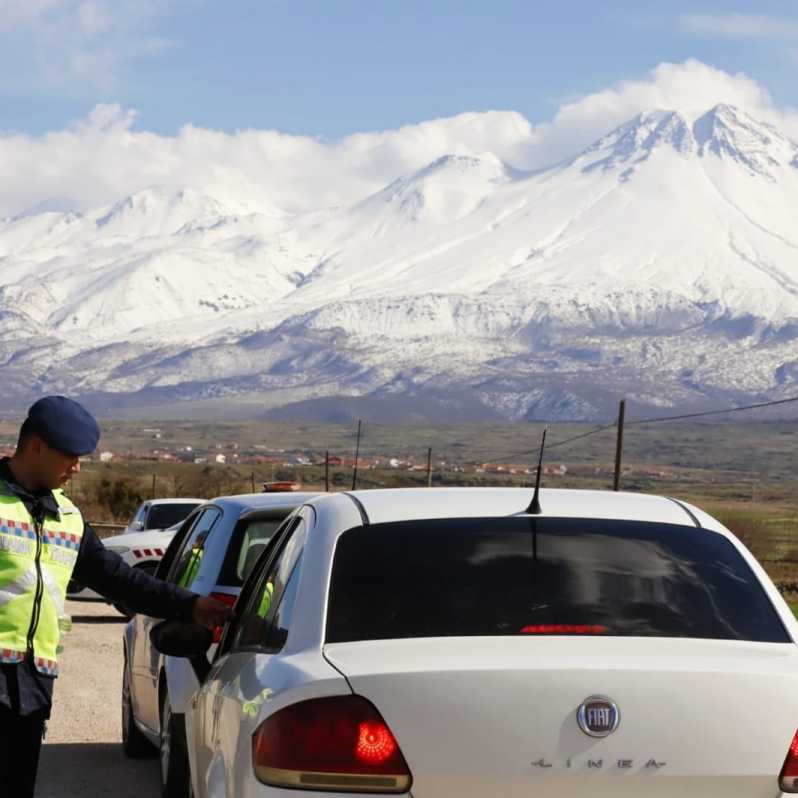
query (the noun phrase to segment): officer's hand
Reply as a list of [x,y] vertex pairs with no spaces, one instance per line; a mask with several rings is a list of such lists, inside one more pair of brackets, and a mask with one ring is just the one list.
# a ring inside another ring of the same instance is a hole
[[199,596],[195,602],[192,615],[194,621],[198,624],[211,628],[218,626],[222,626],[233,617],[233,608],[215,599],[204,596]]

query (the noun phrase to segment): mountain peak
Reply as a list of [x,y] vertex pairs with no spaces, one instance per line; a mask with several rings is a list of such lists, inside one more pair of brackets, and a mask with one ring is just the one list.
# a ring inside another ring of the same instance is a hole
[[193,220],[226,215],[228,211],[214,198],[192,189],[172,191],[161,186],[156,186],[140,190],[124,198],[102,211],[97,217],[95,223],[98,230],[102,230],[104,234],[128,236],[157,235],[168,235],[178,230],[188,222]]
[[741,165],[754,174],[771,176],[771,170],[786,163],[794,163],[798,152],[798,145],[786,138],[773,126],[755,119],[746,112],[728,104],[718,104],[696,120],[693,126],[693,133],[698,149],[698,154],[702,156],[713,155],[723,160],[731,160]]
[[672,150],[686,156],[695,152],[695,141],[688,121],[679,111],[656,109],[642,112],[604,136],[580,154],[570,163],[582,166],[583,171],[588,172],[598,169],[608,170],[618,166],[632,164],[623,172],[626,177],[637,163],[648,160],[658,151],[665,149]]
[[394,221],[428,222],[435,223],[455,221],[471,213],[496,186],[513,179],[510,169],[493,153],[487,152],[478,156],[457,154],[445,154],[413,173],[397,179],[380,191],[358,204],[357,208],[378,212],[381,216],[387,214],[395,217]]
[[798,166],[798,145],[784,136],[773,126],[754,118],[746,112],[730,104],[720,103],[701,115],[691,124],[683,113],[673,110],[652,110],[641,112],[600,139],[569,163],[579,165],[588,172],[598,168],[607,170],[624,165],[623,178],[627,180],[638,164],[661,152],[674,151],[685,157],[714,157],[740,165],[750,173],[772,178],[772,169],[784,165]]

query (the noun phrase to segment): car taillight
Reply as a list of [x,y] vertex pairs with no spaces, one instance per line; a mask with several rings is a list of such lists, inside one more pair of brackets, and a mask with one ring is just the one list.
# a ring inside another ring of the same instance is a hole
[[[237,596],[218,592],[211,592],[210,597],[215,599],[232,607],[235,603],[237,599]],[[223,632],[223,626],[217,626],[213,628],[213,643],[219,643]]]
[[401,793],[410,790],[412,777],[398,744],[378,710],[365,698],[358,696],[340,696],[307,700],[284,708],[266,719],[253,734],[253,766],[258,780],[272,786],[321,790],[379,793]]
[[791,793],[798,793],[798,731],[796,731],[787,753],[779,778],[779,785],[782,792]]

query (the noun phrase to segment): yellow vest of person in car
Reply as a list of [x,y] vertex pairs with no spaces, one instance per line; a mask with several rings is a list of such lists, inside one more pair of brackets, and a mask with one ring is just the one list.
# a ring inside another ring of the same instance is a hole
[[47,675],[57,675],[57,652],[60,633],[59,618],[64,615],[64,604],[67,586],[78,555],[84,527],[81,514],[60,490],[52,492],[60,509],[60,520],[48,518],[41,524],[36,523],[21,500],[0,488],[0,663],[22,662],[31,650],[36,670]]
[[191,586],[199,571],[203,558],[204,551],[200,542],[197,542],[192,549],[187,562],[182,573],[178,575],[177,581],[178,587],[188,588]]
[[264,587],[264,590],[257,611],[257,616],[264,620],[265,620],[272,603],[274,588],[272,581],[267,581]]

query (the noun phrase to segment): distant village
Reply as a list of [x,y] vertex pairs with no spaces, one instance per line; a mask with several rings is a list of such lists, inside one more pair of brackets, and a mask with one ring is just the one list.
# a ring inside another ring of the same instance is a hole
[[[236,443],[220,443],[204,448],[189,445],[173,446],[157,443],[163,440],[161,430],[157,428],[141,429],[155,445],[150,448],[121,451],[102,448],[83,461],[103,464],[153,462],[195,464],[215,466],[270,466],[276,469],[301,469],[307,467],[325,467],[325,458],[330,469],[351,469],[356,465],[353,453],[345,455],[308,450],[293,450],[277,449],[257,444],[243,447]],[[524,477],[535,475],[535,466],[531,464],[467,461],[454,463],[443,459],[436,459],[428,464],[426,457],[410,458],[397,456],[387,453],[380,456],[359,456],[356,463],[359,470],[389,470],[425,472],[430,468],[435,472]],[[561,462],[544,464],[543,475],[550,477],[581,477],[604,476],[613,472],[611,464],[566,464]],[[656,479],[679,479],[678,472],[646,467],[634,471],[640,476]],[[15,441],[0,439],[0,454],[9,455],[13,452]]]

